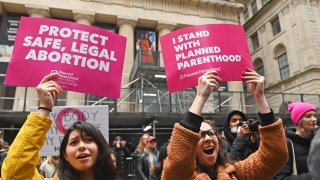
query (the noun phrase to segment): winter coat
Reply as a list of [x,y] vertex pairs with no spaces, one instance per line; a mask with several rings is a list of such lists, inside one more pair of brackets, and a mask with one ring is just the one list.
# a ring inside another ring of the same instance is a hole
[[[7,151],[3,149],[1,150],[0,151],[0,169],[2,166],[3,162],[7,155]],[[1,176],[1,170],[0,172],[0,178]]]
[[130,152],[128,148],[124,146],[125,147],[118,147],[114,146],[113,149],[113,151],[117,153],[118,161],[118,166],[120,173],[123,178],[127,177],[128,171],[128,164],[126,158],[131,156]]
[[2,180],[41,180],[45,179],[50,180],[59,180],[59,177],[51,178],[43,178],[39,173],[36,167],[39,161],[40,157],[39,151],[44,143],[46,134],[49,130],[51,125],[51,120],[45,117],[38,115],[37,113],[31,112],[28,117],[26,121],[20,130],[10,148],[6,158],[4,161],[1,171],[2,176],[1,177]]
[[231,148],[231,147],[234,141],[237,136],[237,133],[232,133],[230,127],[229,128],[229,123],[231,119],[231,116],[235,114],[239,114],[242,118],[243,121],[246,121],[247,119],[244,113],[240,111],[236,110],[232,110],[234,111],[230,111],[227,115],[225,119],[224,125],[223,127],[223,131],[226,138],[227,145],[227,149],[229,153]]
[[[281,120],[277,120],[276,122],[266,126],[260,126],[259,130],[261,139],[259,150],[254,153],[246,159],[232,164],[223,164],[219,165],[217,175],[217,180],[226,180],[245,179],[249,180],[266,179],[271,179],[282,166],[286,163],[288,158],[287,147],[285,144],[285,135]],[[168,155],[165,161],[162,177],[162,180],[210,180],[208,174],[201,172],[196,169],[196,150],[198,142],[201,139],[200,134],[186,128],[177,123],[176,123],[173,130],[168,148]]]
[[153,163],[154,165],[154,167],[155,169],[158,162],[159,152],[160,151],[156,150],[154,152],[154,157],[153,162],[150,162],[149,157],[149,151],[145,151],[141,153],[141,157],[140,155],[137,166],[138,172],[137,176],[139,176],[144,180],[151,179],[155,179],[155,174],[154,176],[150,176],[150,172],[149,171],[150,167],[150,163]]
[[233,143],[233,144],[230,149],[230,156],[232,160],[242,160],[246,158],[254,152],[259,149],[259,141],[261,140],[257,139],[255,142],[251,142],[249,138],[251,137],[243,137],[237,136]]
[[286,131],[286,134],[287,138],[291,140],[293,144],[294,148],[296,162],[297,170],[297,174],[299,175],[292,175],[293,169],[293,160],[291,144],[289,140],[287,140],[287,144],[289,153],[289,158],[286,164],[278,173],[275,177],[274,179],[277,180],[310,180],[312,179],[307,166],[307,160],[309,152],[312,136],[308,137],[310,138],[305,138],[295,134],[295,129],[291,128]]
[[320,178],[320,173],[319,169],[320,165],[320,131],[319,129],[316,133],[316,134],[311,143],[308,159],[308,167],[312,177],[313,177],[314,180],[319,180]]

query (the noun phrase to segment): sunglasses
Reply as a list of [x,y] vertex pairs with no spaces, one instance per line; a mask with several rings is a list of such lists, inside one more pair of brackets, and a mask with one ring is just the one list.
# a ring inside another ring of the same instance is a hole
[[216,132],[212,129],[210,129],[206,131],[202,131],[200,132],[201,138],[205,138],[206,136],[207,135],[212,138],[215,136],[216,136]]

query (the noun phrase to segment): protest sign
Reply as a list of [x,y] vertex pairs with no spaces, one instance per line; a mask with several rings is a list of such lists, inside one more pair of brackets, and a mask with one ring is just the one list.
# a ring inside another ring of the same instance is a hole
[[126,44],[126,38],[109,31],[99,28],[65,21],[41,18],[22,17],[20,23],[12,55],[5,78],[5,84],[24,86],[36,86],[44,76],[50,73],[55,72],[59,73],[59,77],[57,81],[63,89],[113,98],[119,98],[121,85],[122,73]]
[[[80,121],[84,121],[88,122],[92,124],[100,130],[107,142],[109,138],[109,114],[108,105],[102,106],[83,106],[75,107],[57,106],[53,107],[52,111],[49,115],[49,117],[52,121],[52,124],[48,132],[47,132],[44,145],[40,151],[40,156],[48,156],[55,155],[59,154],[60,145],[66,131],[74,122]],[[31,111],[36,111],[38,108],[31,108]]]
[[253,68],[244,30],[242,26],[238,25],[224,24],[209,24],[190,27],[178,30],[161,37],[160,38],[162,52],[167,80],[168,88],[170,92],[182,90],[196,86],[198,77],[209,71],[216,71],[223,82],[230,81],[240,81],[242,72],[247,67]]

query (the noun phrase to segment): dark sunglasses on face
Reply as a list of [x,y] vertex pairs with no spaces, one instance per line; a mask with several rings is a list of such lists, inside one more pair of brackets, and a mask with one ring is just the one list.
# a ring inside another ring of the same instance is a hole
[[206,131],[202,131],[200,132],[201,138],[205,138],[206,136],[207,135],[212,138],[215,136],[216,136],[216,134],[214,130],[212,129],[210,129]]

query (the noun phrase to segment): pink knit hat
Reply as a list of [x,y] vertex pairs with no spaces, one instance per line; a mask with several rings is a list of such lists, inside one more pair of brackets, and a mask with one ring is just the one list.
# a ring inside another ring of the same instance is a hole
[[302,102],[293,102],[288,105],[288,110],[290,111],[291,117],[292,120],[295,125],[298,125],[299,121],[303,115],[307,112],[311,110],[316,111],[316,108],[312,105],[310,103]]

